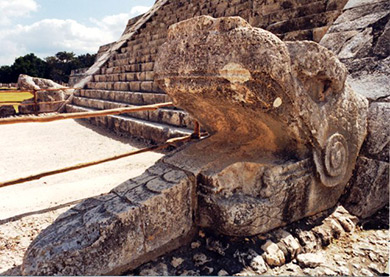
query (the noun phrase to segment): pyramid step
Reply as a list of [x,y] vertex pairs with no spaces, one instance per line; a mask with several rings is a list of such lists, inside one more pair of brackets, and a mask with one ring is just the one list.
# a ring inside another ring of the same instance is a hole
[[[148,48],[157,48],[163,44],[165,42],[166,38],[162,38],[148,41],[148,42],[146,45],[144,40],[133,41],[129,42],[127,46],[124,48],[126,48],[128,52],[133,52],[142,50],[142,51]],[[164,31],[167,32],[167,30]]]
[[[134,137],[138,139],[142,139],[154,143],[162,143],[171,138],[184,136],[192,134],[192,130],[188,129],[174,127],[164,124],[156,123],[143,120],[120,115],[120,116],[115,115],[111,116],[108,116],[85,119],[92,124],[98,126],[106,128],[113,131],[117,134]],[[94,109],[72,105],[67,105],[66,107],[68,113],[81,112],[91,112],[96,110]]]
[[142,92],[149,93],[161,92],[161,90],[155,81],[131,81],[129,82],[89,82],[86,86],[86,88],[90,89],[101,90],[106,90],[127,91],[138,91]]
[[327,12],[300,17],[287,20],[275,23],[268,26],[267,29],[269,31],[276,34],[282,34],[294,31],[312,29],[314,28],[328,25],[329,22],[333,22],[338,16],[341,13],[338,11],[331,11]]
[[111,101],[116,102],[121,102],[134,105],[145,105],[161,103],[168,102],[172,101],[168,95],[164,93],[148,93],[128,91],[104,90],[82,89],[79,92],[78,96],[89,98],[99,99]]
[[292,7],[287,9],[280,9],[268,15],[270,24],[289,20],[293,18],[298,18],[303,16],[307,16],[311,14],[319,14],[326,11],[326,2],[322,0],[320,1],[314,1],[309,3],[305,5],[299,6],[297,7],[292,5]]
[[278,35],[282,40],[287,41],[298,41],[307,40],[312,41],[314,37],[313,30],[314,29],[309,29],[307,30],[300,30],[289,32],[282,34]]
[[154,60],[150,62],[135,62],[138,61],[136,58],[134,58],[134,63],[132,63],[133,60],[128,60],[128,61],[125,65],[115,66],[113,60],[112,62],[108,62],[107,67],[106,66],[102,72],[101,70],[101,74],[113,74],[129,72],[129,73],[134,72],[140,72],[149,71],[153,70],[154,64]]
[[[193,119],[186,112],[181,110],[167,109],[159,109],[155,111],[146,111],[124,114],[126,116],[144,120],[153,122],[166,124],[171,125],[176,127],[189,128],[194,128]],[[121,108],[127,107],[136,106],[125,103],[113,102],[111,101],[94,99],[81,97],[74,97],[73,101],[73,105],[99,110],[103,110]]]
[[99,74],[93,76],[93,82],[123,82],[128,81],[126,82],[137,81],[153,81],[154,79],[154,71],[144,71],[140,72],[125,73],[115,74],[107,74],[103,75]]

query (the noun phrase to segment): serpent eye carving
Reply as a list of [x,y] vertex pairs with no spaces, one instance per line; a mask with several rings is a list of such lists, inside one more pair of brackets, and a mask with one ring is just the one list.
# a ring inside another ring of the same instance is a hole
[[344,174],[346,170],[346,165],[348,161],[348,147],[344,137],[342,135],[336,134],[331,137],[328,141],[326,146],[325,155],[325,163],[326,169],[328,174],[333,177],[337,177]]
[[318,167],[319,167],[320,177],[323,184],[328,187],[333,187],[339,185],[345,177],[347,171],[349,159],[348,150],[348,146],[347,142],[344,137],[340,134],[333,134],[328,140],[324,150],[320,158],[315,151],[314,158]]

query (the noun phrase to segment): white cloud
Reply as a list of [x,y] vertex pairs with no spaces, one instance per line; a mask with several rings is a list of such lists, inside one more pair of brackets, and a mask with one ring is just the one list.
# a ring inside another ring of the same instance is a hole
[[0,25],[7,25],[11,24],[11,22],[12,18],[24,16],[28,16],[31,12],[37,11],[38,7],[38,4],[33,0],[0,0],[0,9],[1,13],[0,20]]
[[[96,53],[100,46],[117,40],[124,30],[129,19],[139,14],[146,12],[150,7],[136,6],[128,13],[123,13],[115,15],[107,16],[99,20],[90,18],[91,25],[89,26],[70,19],[65,20],[55,19],[45,19],[34,23],[30,25],[16,25],[11,28],[9,27],[5,30],[0,28],[0,65],[12,64],[16,57],[23,56],[29,53],[33,53],[42,58],[53,55],[60,51],[71,51],[77,54],[88,53]],[[0,0],[0,4],[3,1],[30,1],[28,0]]]
[[148,11],[151,8],[147,6],[134,6],[129,13],[122,13],[120,14],[107,16],[100,20],[98,20],[94,18],[90,18],[90,21],[100,28],[104,30],[109,30],[116,35],[118,39],[120,35],[124,30],[125,26],[126,26],[129,19],[144,13]]
[[151,7],[145,6],[136,6],[132,8],[130,12],[131,17],[133,17],[147,12]]

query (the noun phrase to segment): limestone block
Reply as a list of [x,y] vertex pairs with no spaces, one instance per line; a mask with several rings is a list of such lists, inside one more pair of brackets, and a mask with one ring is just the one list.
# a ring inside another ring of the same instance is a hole
[[120,89],[118,90],[124,91],[128,91],[129,89],[129,84],[125,82],[121,82],[119,83],[120,85]]
[[325,257],[319,254],[309,253],[306,253],[298,255],[297,260],[301,266],[306,267],[315,268],[322,265],[326,265],[327,263]]
[[189,112],[212,135],[203,141],[193,144],[173,155],[165,158],[165,162],[191,172],[197,177],[199,197],[198,225],[206,227],[216,227],[220,232],[230,235],[243,235],[263,233],[304,217],[330,208],[336,204],[353,172],[357,156],[366,134],[366,122],[368,102],[362,97],[354,93],[346,83],[347,70],[331,52],[313,42],[284,42],[265,30],[254,28],[240,18],[222,18],[200,17],[176,24],[170,28],[167,42],[161,48],[159,57],[155,65],[156,80],[172,99],[177,106]]
[[363,57],[367,56],[367,55],[372,47],[373,41],[372,28],[367,28],[360,32],[358,32],[346,42],[343,45],[339,53],[338,52],[338,57],[341,59],[350,59]]
[[126,94],[121,92],[117,93],[113,96],[115,97],[110,97],[111,100],[112,98],[117,102],[126,102]]
[[268,270],[267,265],[264,260],[262,256],[258,255],[252,259],[250,266],[256,273],[260,275],[265,273]]
[[114,90],[114,87],[115,83],[113,82],[106,82],[105,85],[105,89],[108,90]]
[[140,91],[141,89],[141,83],[139,82],[133,81],[135,82],[130,82],[129,85],[130,90],[133,91]]
[[126,75],[125,81],[129,82],[138,80],[135,73],[125,73]]
[[[360,94],[368,98],[369,100],[374,101],[387,97],[389,93],[388,85],[390,81],[390,57],[380,60],[374,57],[366,57],[368,58],[357,59],[352,61],[348,63],[348,67],[351,72],[351,76],[348,76],[348,81],[353,89]],[[367,74],[368,71],[371,74]]]
[[390,3],[387,1],[382,1],[384,2],[370,4],[369,6],[362,6],[347,10],[341,15],[337,19],[334,24],[330,29],[330,33],[352,30],[359,30],[364,29],[368,27],[383,18],[387,16],[390,12]]
[[321,27],[313,29],[313,41],[318,42],[318,44],[327,32],[329,28],[329,26],[323,26],[325,27]]
[[276,238],[279,242],[278,244],[279,248],[285,248],[287,251],[287,256],[285,252],[285,257],[287,258],[288,256],[289,260],[291,260],[295,258],[302,250],[302,248],[298,241],[293,235],[286,231],[282,229],[278,229],[274,234]]
[[146,81],[153,81],[154,79],[154,72],[152,71],[147,71],[149,72],[145,72],[145,76],[144,77]]
[[153,71],[154,65],[154,63],[153,62],[150,62],[142,64],[142,68],[141,66],[142,71]]
[[385,2],[388,0],[349,0],[346,5],[345,4],[344,10],[350,9],[362,6],[373,4],[374,3]]
[[12,106],[1,106],[0,109],[0,118],[2,118],[16,115],[16,112],[14,107]]
[[386,25],[383,31],[383,32],[378,39],[378,40],[373,50],[374,54],[380,57],[384,58],[390,56],[390,46],[389,48],[390,42],[390,20],[389,20]]
[[353,214],[361,218],[366,218],[372,215],[384,206],[389,203],[389,163],[376,160],[364,157],[359,157],[358,159],[356,172],[354,178],[352,178],[350,187],[346,198],[343,202],[343,205]]
[[360,33],[358,30],[352,30],[348,31],[345,31],[333,33],[328,33],[324,35],[320,42],[321,45],[332,51],[336,54],[340,53],[341,49],[344,47],[345,43],[355,36]]
[[331,214],[332,218],[338,221],[341,225],[345,231],[350,233],[354,231],[359,221],[359,219],[355,216],[351,214],[342,206],[338,206],[336,210]]
[[343,200],[344,206],[353,214],[362,218],[368,217],[372,215],[384,206],[389,203],[389,175],[390,165],[389,160],[390,138],[390,127],[388,123],[388,119],[390,115],[390,103],[386,102],[375,102],[370,105],[368,117],[368,135],[361,152],[361,156],[359,157],[354,175],[350,182],[350,187]]
[[[18,78],[18,85],[17,85],[20,90],[39,90],[37,93],[38,108],[37,112],[54,112],[58,110],[62,103],[49,103],[56,101],[63,101],[67,99],[75,90],[67,90],[66,87],[56,83],[53,81],[48,79],[32,77],[27,75],[21,74]],[[34,112],[34,105],[28,106],[19,106],[19,113],[24,114],[29,114]],[[31,104],[35,102],[31,99],[22,102],[22,104]],[[44,91],[44,89],[54,89],[54,91]],[[47,104],[39,104],[39,102],[44,102]],[[7,112],[11,112],[10,108]]]
[[[28,275],[87,275],[118,274],[129,268],[137,266],[180,245],[184,240],[190,236],[193,228],[194,188],[194,179],[183,172],[168,167],[160,163],[143,175],[132,180],[126,182],[108,194],[98,197],[89,199],[79,204],[56,220],[50,227],[43,231],[28,249],[24,259],[23,274]],[[154,171],[159,173],[156,175],[151,173]]]
[[119,81],[124,82],[126,81],[126,73],[122,73],[118,75]]
[[153,91],[153,86],[152,88],[153,82],[147,81],[143,81],[142,83],[141,81],[140,91],[151,92]]
[[268,265],[273,266],[279,266],[285,264],[285,257],[283,253],[276,244],[269,240],[262,246],[262,250],[265,252],[263,256]]
[[385,162],[389,162],[390,132],[390,126],[388,120],[390,117],[390,102],[375,102],[370,105],[368,116],[368,135],[365,142],[363,146],[362,153],[364,156],[372,158],[381,161]]
[[105,91],[101,91],[102,98],[105,99],[110,99],[111,92],[106,90]]

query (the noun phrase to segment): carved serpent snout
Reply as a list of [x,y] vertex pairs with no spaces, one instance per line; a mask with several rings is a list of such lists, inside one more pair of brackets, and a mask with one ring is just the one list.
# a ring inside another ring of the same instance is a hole
[[[155,66],[156,78],[161,86],[173,99],[176,105],[189,112],[213,136],[185,149],[168,161],[199,174],[199,184],[202,197],[200,203],[223,220],[210,216],[210,212],[200,212],[201,225],[210,225],[217,220],[222,226],[222,232],[240,235],[240,229],[249,226],[258,232],[265,229],[261,225],[276,227],[284,222],[294,220],[330,207],[336,203],[352,174],[358,153],[366,134],[367,101],[354,93],[346,83],[347,70],[334,54],[315,42],[283,42],[270,32],[252,27],[240,17],[216,18],[202,16],[173,25],[169,31],[168,41],[160,48],[158,60]],[[294,207],[286,195],[294,195],[301,199],[296,216],[281,215],[280,206],[286,205],[284,211]],[[270,215],[281,220],[265,224],[261,220],[256,223],[256,218],[263,218]],[[250,210],[255,211],[244,221],[242,214],[248,215]],[[305,173],[294,175],[294,169]],[[279,209],[271,210],[278,204]]]

